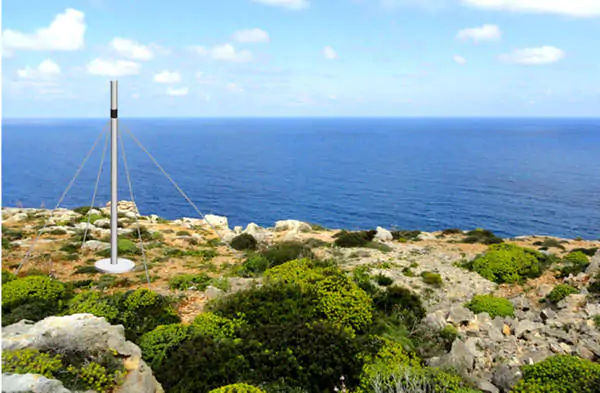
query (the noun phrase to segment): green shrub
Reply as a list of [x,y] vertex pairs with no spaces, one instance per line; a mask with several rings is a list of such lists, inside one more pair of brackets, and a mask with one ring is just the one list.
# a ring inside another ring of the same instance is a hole
[[22,230],[14,229],[3,227],[2,230],[2,239],[6,239],[10,242],[17,240],[20,240],[24,238],[24,233]]
[[141,336],[139,343],[144,359],[153,370],[159,370],[166,356],[167,351],[171,348],[178,345],[190,337],[192,331],[190,325],[177,324],[160,325],[153,330],[146,333]]
[[533,243],[533,245],[540,246],[545,249],[552,248],[558,248],[564,250],[565,248],[558,240],[550,238],[547,238],[543,240],[545,241],[538,241]]
[[571,253],[578,252],[580,252],[590,257],[594,256],[597,251],[598,251],[598,247],[593,247],[591,248],[577,248],[572,250]]
[[90,206],[82,206],[80,207],[74,208],[73,211],[82,215],[87,215],[89,211],[90,210],[94,208]]
[[598,393],[600,385],[600,364],[574,356],[564,355],[558,355],[545,359],[544,361],[531,365],[526,365],[522,367],[523,377],[510,392],[513,393],[530,393],[537,392],[570,393],[574,392],[581,393]]
[[66,314],[90,313],[100,317],[104,317],[112,324],[122,324],[125,328],[125,332],[127,340],[136,341],[141,336],[161,325],[179,323],[180,319],[172,306],[172,300],[147,289],[138,289],[134,291],[118,292],[111,295],[104,295],[100,292],[92,291],[84,292],[74,297],[70,302]]
[[2,284],[4,284],[14,280],[17,279],[17,276],[9,271],[4,269],[2,269]]
[[192,322],[192,326],[194,333],[202,334],[208,336],[210,336],[216,339],[225,338],[231,338],[235,337],[236,331],[238,329],[246,324],[243,315],[238,315],[239,318],[233,319],[223,317],[211,312],[203,312],[196,317]]
[[395,285],[393,285],[386,288],[386,290],[375,295],[373,299],[375,309],[389,315],[393,313],[404,313],[407,318],[410,317],[410,322],[418,322],[426,316],[426,311],[419,296],[407,288]]
[[3,373],[25,374],[29,373],[42,375],[48,378],[52,378],[62,370],[62,360],[60,356],[55,356],[32,349],[24,349],[20,350],[2,350],[2,367]]
[[87,223],[89,218],[89,222],[92,224],[93,224],[98,220],[106,218],[103,215],[93,214],[91,216],[86,213],[85,215],[79,218],[79,222],[82,222]]
[[119,311],[118,306],[111,297],[102,295],[102,293],[97,291],[86,291],[76,295],[70,302],[66,314],[69,315],[81,313],[89,313],[99,317],[103,317],[111,324],[118,322],[120,310]]
[[421,276],[424,283],[434,286],[439,287],[443,285],[443,280],[440,274],[435,273],[426,271],[421,273]]
[[79,274],[97,274],[100,272],[94,267],[96,266],[83,265],[82,266],[78,266],[74,269],[72,274],[74,275]]
[[2,237],[2,249],[7,251],[12,250],[13,247],[10,241],[6,238]]
[[228,385],[212,390],[208,393],[267,393],[261,389],[254,386],[243,383],[238,383],[236,384],[232,384]]
[[600,330],[600,313],[599,315],[595,315],[593,318],[594,323],[597,329]]
[[446,236],[447,235],[461,234],[464,232],[460,229],[456,228],[447,228],[449,229],[445,229],[442,231],[442,235]]
[[532,278],[539,277],[542,273],[546,266],[548,258],[536,251],[524,248],[511,244],[492,244],[486,253],[475,258],[467,267],[489,280],[498,283],[513,283],[521,281],[527,278]]
[[414,277],[415,275],[415,274],[410,267],[404,267],[402,270],[403,275],[409,277]]
[[571,252],[564,257],[563,260],[570,263],[577,265],[581,265],[586,266],[589,264],[589,259],[587,255],[580,251],[573,251],[575,252]]
[[39,276],[29,276],[13,280],[7,283],[2,286],[2,307],[5,312],[24,304],[33,301],[46,301],[58,304],[59,301],[65,293],[65,288],[63,284],[46,276]]
[[309,246],[308,248],[304,243],[291,241],[289,242],[285,242],[279,243],[265,250],[262,254],[269,262],[269,267],[280,265],[286,262],[301,258],[315,258]]
[[[443,340],[447,341],[450,345],[447,345],[450,347],[453,342],[458,338],[459,334],[458,330],[452,325],[448,324],[440,331],[440,336]],[[451,348],[447,348],[448,350]]]
[[211,279],[209,276],[204,273],[197,274],[182,274],[174,276],[169,279],[169,288],[175,290],[186,290],[193,287],[200,291],[204,291],[210,283]]
[[257,248],[258,242],[251,234],[243,233],[233,238],[231,242],[231,247],[237,250],[243,251],[248,250],[254,250]]
[[497,297],[490,295],[475,295],[471,301],[465,304],[465,307],[472,311],[475,315],[484,312],[489,314],[492,319],[498,316],[504,317],[509,316],[514,316],[514,306],[508,299]]
[[393,284],[394,280],[391,278],[387,276],[380,273],[376,276],[375,277],[376,282],[380,285],[383,286],[388,286],[392,284]]
[[494,233],[488,230],[482,229],[476,229],[466,233],[466,237],[461,242],[468,243],[479,243],[488,245],[492,244],[496,244],[503,243],[503,240],[495,235]]
[[397,230],[395,231],[391,231],[392,236],[394,240],[398,240],[403,239],[407,241],[413,241],[418,240],[418,236],[422,233],[418,230]]
[[376,231],[368,231],[350,232],[343,230],[334,235],[335,240],[334,243],[335,246],[346,248],[359,247],[364,247],[373,240],[376,233]]
[[373,295],[379,292],[379,288],[372,282],[371,277],[369,274],[370,267],[366,266],[359,266],[354,268],[352,274],[353,279],[356,284],[362,289],[369,294]]
[[579,290],[567,284],[557,284],[552,290],[546,297],[545,299],[554,304],[556,304],[571,294],[579,293]]
[[256,276],[262,273],[269,268],[270,263],[268,259],[262,255],[258,254],[250,254],[246,259],[241,266],[239,270],[239,274],[244,277],[251,277]]
[[189,231],[181,230],[176,232],[176,236],[191,236],[191,233]]

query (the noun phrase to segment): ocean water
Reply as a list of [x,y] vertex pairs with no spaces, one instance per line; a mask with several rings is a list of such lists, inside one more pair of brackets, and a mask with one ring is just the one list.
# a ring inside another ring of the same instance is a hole
[[[600,239],[600,119],[483,119],[306,118],[302,119],[121,119],[121,129],[132,132],[204,213],[228,216],[231,226],[254,222],[262,226],[271,226],[279,219],[298,219],[333,228],[368,229],[378,226],[431,231],[452,227],[467,229],[484,227],[504,236],[537,234],[592,239]],[[2,206],[54,207],[96,139],[107,124],[106,120],[4,120],[2,132]],[[135,197],[142,214],[157,214],[168,219],[198,216],[195,212],[143,151],[123,132],[125,150],[131,174]],[[68,208],[90,205],[104,145],[104,138],[96,148],[61,205]],[[104,205],[110,198],[108,150],[95,205]],[[121,159],[118,199],[131,199]]]

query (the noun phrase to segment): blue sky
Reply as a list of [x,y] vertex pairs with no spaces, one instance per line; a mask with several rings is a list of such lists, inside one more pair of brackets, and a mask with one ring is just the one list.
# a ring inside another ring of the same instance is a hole
[[218,1],[98,0],[34,0],[25,2],[4,1],[2,13],[2,110],[4,117],[107,117],[110,79],[119,80],[121,117],[180,116],[585,116],[599,116],[600,101],[600,0],[222,0]]

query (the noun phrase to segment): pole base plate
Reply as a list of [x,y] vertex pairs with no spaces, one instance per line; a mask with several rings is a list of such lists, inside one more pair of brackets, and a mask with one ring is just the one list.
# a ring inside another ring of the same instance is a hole
[[117,264],[111,264],[111,258],[99,260],[95,264],[95,268],[101,272],[112,274],[116,274],[125,273],[129,272],[133,270],[135,266],[134,262],[130,260],[122,258],[117,258]]

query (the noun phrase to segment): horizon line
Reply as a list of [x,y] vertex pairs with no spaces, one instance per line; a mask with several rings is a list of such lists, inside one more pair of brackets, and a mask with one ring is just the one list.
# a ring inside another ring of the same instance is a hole
[[[119,119],[283,119],[312,119],[316,118],[329,119],[344,119],[348,118],[361,119],[600,119],[600,115],[575,116],[569,115],[541,115],[537,116],[517,115],[429,115],[420,116],[400,115],[333,115],[329,116],[321,115],[300,115],[260,116],[254,115],[227,116],[222,116],[119,116]],[[109,116],[103,117],[92,116],[84,117],[60,117],[57,116],[53,117],[2,117],[2,121],[7,120],[65,120],[69,119],[80,120],[84,119],[89,120],[101,120],[109,118]]]

